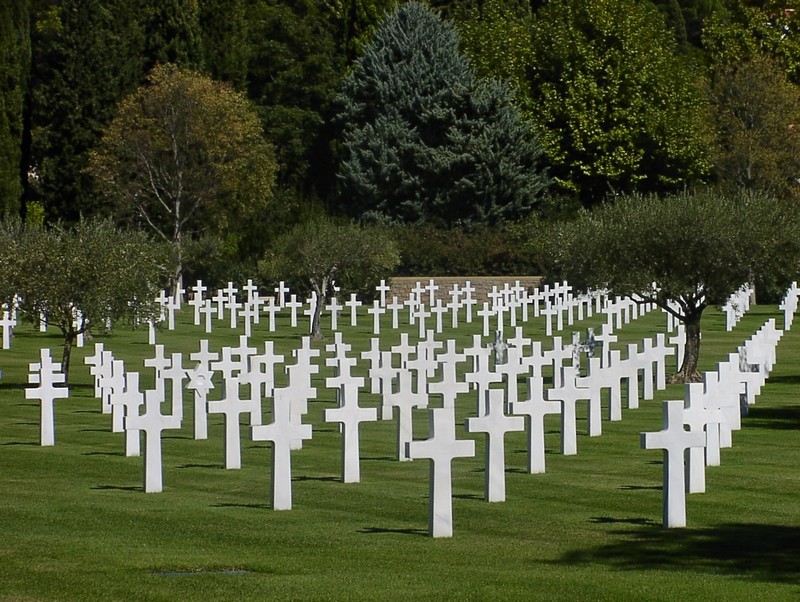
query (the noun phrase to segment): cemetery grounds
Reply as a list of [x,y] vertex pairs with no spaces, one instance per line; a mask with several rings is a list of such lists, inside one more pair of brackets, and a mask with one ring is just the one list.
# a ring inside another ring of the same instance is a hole
[[[721,466],[706,469],[707,493],[687,495],[687,529],[662,529],[662,452],[640,449],[639,432],[661,429],[661,400],[683,398],[683,386],[671,385],[635,410],[624,409],[622,422],[603,421],[602,437],[586,436],[586,403],[578,404],[578,455],[561,456],[559,416],[546,416],[547,474],[528,475],[525,433],[506,435],[506,502],[484,502],[484,435],[465,433],[464,418],[475,414],[474,393],[458,397],[457,437],[476,439],[476,457],[453,460],[453,538],[436,540],[428,535],[429,461],[397,462],[395,422],[381,421],[361,424],[361,483],[341,483],[341,436],[336,424],[322,422],[323,409],[334,407],[334,390],[325,388],[325,341],[313,344],[323,352],[314,381],[318,393],[303,421],[313,424],[313,438],[292,454],[293,509],[275,512],[270,505],[271,443],[250,441],[248,429],[242,426],[242,469],[224,470],[222,416],[209,414],[209,440],[192,438],[191,391],[185,391],[183,428],[163,433],[163,492],[146,494],[142,489],[142,458],[124,457],[124,434],[111,432],[110,415],[101,414],[85,358],[98,341],[142,377],[142,390],[153,386],[153,373],[142,361],[153,356],[146,329],[102,335],[73,351],[70,398],[55,401],[55,447],[39,447],[39,402],[24,397],[28,366],[46,346],[60,359],[61,336],[53,329],[44,334],[20,324],[10,349],[0,353],[0,601],[59,600],[786,600],[800,597],[800,327],[787,331],[778,345],[776,367],[729,449],[723,449]],[[754,306],[730,333],[719,310],[706,310],[700,370],[711,370],[771,316],[783,327],[782,313],[774,306]],[[212,335],[192,325],[191,309],[185,306],[176,329],[157,333],[168,354],[182,351],[186,368],[201,339],[208,338],[212,349],[236,345],[241,332],[216,321]],[[260,349],[268,337],[289,362],[307,327],[307,317],[295,329],[280,314],[277,332],[269,334],[263,317],[249,342]],[[657,310],[617,330],[619,348],[665,330],[665,315]],[[373,320],[363,312],[356,327],[340,317],[339,326],[354,358],[369,348]],[[440,335],[466,346],[481,328],[478,320]],[[384,315],[381,349],[397,344],[401,330],[416,340],[415,325],[392,330]],[[414,410],[414,439],[428,438],[428,409]],[[542,319],[530,317],[523,334],[547,342]],[[599,326],[604,316],[595,316],[560,332],[568,341],[571,331]],[[377,407],[378,399],[365,387],[358,398],[361,406]],[[360,360],[354,374],[366,376],[365,362]]]

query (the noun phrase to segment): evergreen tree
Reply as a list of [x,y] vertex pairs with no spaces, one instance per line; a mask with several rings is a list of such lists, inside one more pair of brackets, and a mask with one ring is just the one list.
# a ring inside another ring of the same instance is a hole
[[201,4],[200,21],[206,71],[214,79],[228,82],[239,90],[245,90],[247,81],[248,52],[246,0],[206,0]]
[[202,31],[200,24],[200,11],[197,0],[136,0],[143,2],[142,12],[144,16],[146,68],[147,72],[156,64],[172,63],[185,68],[200,69],[203,65]]
[[340,83],[344,70],[344,61],[337,48],[332,14],[320,0],[299,0],[290,4],[279,0],[251,0],[247,13],[250,61],[248,71],[248,97],[259,106],[266,137],[275,143],[281,168],[278,182],[284,196],[296,199],[326,195],[333,179],[330,152],[332,133],[326,128],[330,103]]
[[507,85],[478,79],[465,56],[460,53],[455,28],[422,5],[412,1],[400,7],[386,19],[344,83],[339,100],[341,108],[338,118],[344,125],[342,144],[345,156],[339,171],[343,190],[341,208],[351,215],[393,221],[438,221],[446,223],[495,222],[524,215],[533,209],[548,184],[539,164],[541,149],[515,107]]
[[88,151],[96,145],[104,127],[112,117],[119,99],[137,85],[142,76],[142,41],[136,4],[126,0],[63,0],[57,4],[40,3],[34,16],[31,97],[31,156],[26,160],[33,175],[32,187],[35,200],[40,200],[46,208],[49,219],[76,221],[79,215],[91,215],[101,209],[90,196],[90,180],[84,172]]
[[0,218],[20,212],[20,201],[22,193],[22,176],[23,112],[30,61],[29,9],[27,0],[7,0],[0,4],[0,52]]

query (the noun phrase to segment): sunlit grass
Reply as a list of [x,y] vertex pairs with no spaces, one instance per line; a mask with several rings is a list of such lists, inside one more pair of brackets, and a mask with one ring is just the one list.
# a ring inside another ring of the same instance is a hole
[[[718,467],[707,470],[707,493],[688,496],[686,530],[661,529],[661,454],[639,449],[639,432],[661,428],[660,400],[682,398],[682,388],[673,386],[637,410],[625,410],[622,423],[603,422],[603,437],[585,436],[585,407],[579,407],[578,456],[560,456],[558,417],[547,418],[547,474],[527,475],[524,434],[512,433],[506,439],[507,502],[491,504],[484,501],[483,436],[477,436],[477,457],[453,461],[454,538],[440,541],[427,536],[428,461],[396,462],[395,424],[386,421],[362,425],[361,484],[341,483],[339,429],[322,421],[322,409],[333,406],[333,391],[324,388],[325,366],[315,380],[319,398],[311,402],[306,419],[314,425],[314,437],[293,454],[293,510],[278,513],[269,507],[271,445],[249,440],[243,426],[242,470],[224,470],[221,416],[209,416],[209,441],[192,440],[190,392],[185,395],[186,421],[180,431],[167,431],[163,440],[164,492],[142,493],[142,459],[124,457],[124,435],[111,433],[109,416],[101,414],[83,358],[92,347],[74,350],[71,398],[56,401],[56,447],[38,447],[38,404],[23,397],[28,363],[36,360],[39,347],[49,346],[59,358],[59,338],[19,327],[11,351],[0,351],[0,600],[81,600],[452,599],[635,600],[788,599],[800,593],[800,337],[792,330],[780,342],[776,370]],[[776,307],[755,306],[731,334],[724,331],[724,316],[710,310],[704,321],[701,370],[710,370],[768,318],[779,316]],[[131,369],[141,371],[143,388],[152,385],[152,373],[141,361],[153,355],[145,332],[120,332],[98,339]],[[168,352],[184,352],[184,366],[204,335],[185,310],[177,331],[158,333]],[[661,313],[654,313],[620,330],[620,345],[640,340],[665,326]],[[251,341],[270,336],[289,364],[303,328],[268,335],[262,322]],[[369,347],[371,321],[364,316],[358,328],[342,328],[354,355]],[[238,333],[220,326],[211,337],[212,348],[238,343]],[[474,412],[473,393],[459,400],[458,435],[464,438],[463,420]],[[427,411],[415,413],[415,437],[427,438]],[[480,325],[473,323],[454,333],[462,346]],[[531,320],[524,331],[544,340],[542,322]],[[387,328],[382,336],[383,347],[398,343],[399,334]],[[376,405],[376,397],[362,392],[361,405]],[[600,324],[596,317],[579,326]],[[414,326],[403,329],[416,337]]]

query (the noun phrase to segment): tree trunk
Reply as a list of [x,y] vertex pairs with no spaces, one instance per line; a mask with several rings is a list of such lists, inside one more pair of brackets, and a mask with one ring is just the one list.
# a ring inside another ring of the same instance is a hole
[[681,383],[698,382],[702,380],[697,368],[699,359],[700,349],[700,336],[701,332],[700,325],[702,314],[702,309],[695,313],[688,314],[683,321],[685,328],[685,336],[684,357],[681,369],[668,380],[672,383]]
[[61,366],[61,370],[65,377],[65,385],[68,385],[69,381],[69,373],[71,353],[72,348],[75,337],[74,331],[70,330],[65,333],[65,334]]
[[312,283],[313,289],[317,295],[317,303],[312,318],[310,333],[312,340],[324,340],[321,329],[321,316],[325,300],[325,293],[327,292],[329,279],[326,275],[322,280],[321,288],[318,283]]

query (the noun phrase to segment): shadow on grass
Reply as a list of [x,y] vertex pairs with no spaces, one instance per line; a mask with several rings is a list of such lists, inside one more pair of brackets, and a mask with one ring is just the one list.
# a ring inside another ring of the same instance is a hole
[[391,456],[377,456],[375,457],[363,457],[362,456],[361,461],[395,461],[396,459],[395,457]]
[[800,405],[792,405],[790,406],[774,407],[770,408],[762,407],[751,407],[748,415],[744,423],[747,428],[761,428],[779,430],[793,430],[800,429]]
[[422,529],[409,528],[403,529],[394,529],[379,527],[366,527],[358,531],[359,533],[368,534],[398,534],[418,536],[428,536],[428,529]]
[[111,491],[143,492],[143,488],[140,486],[128,486],[106,485],[99,485],[91,487],[92,490]]
[[5,442],[0,445],[7,446],[38,446],[39,444],[35,442],[26,442],[13,441],[9,442]]
[[613,543],[568,553],[556,562],[563,564],[601,564],[621,570],[669,570],[693,572],[725,573],[752,580],[795,584],[800,584],[800,527],[743,523],[731,523],[703,529],[668,529],[652,526],[654,522],[640,518],[594,517],[591,521],[599,523],[642,525],[629,530],[611,531],[609,535],[615,537]]
[[219,469],[224,468],[219,464],[182,464],[176,468],[183,469],[191,469],[195,468],[206,469]]
[[319,482],[341,482],[341,478],[333,476],[293,476],[292,479],[293,482],[318,481]]
[[483,501],[485,497],[480,495],[474,494],[454,494],[452,497],[456,499],[469,500],[474,500]]
[[82,455],[87,456],[125,456],[124,452],[120,451],[109,452],[94,451],[90,452],[83,452]]
[[626,485],[624,485],[619,487],[620,490],[630,491],[651,490],[655,490],[660,491],[663,489],[663,485],[653,486],[627,485]]
[[210,507],[217,508],[237,508],[260,509],[271,509],[271,505],[264,503],[249,503],[251,504],[243,503],[215,503],[210,505]]

